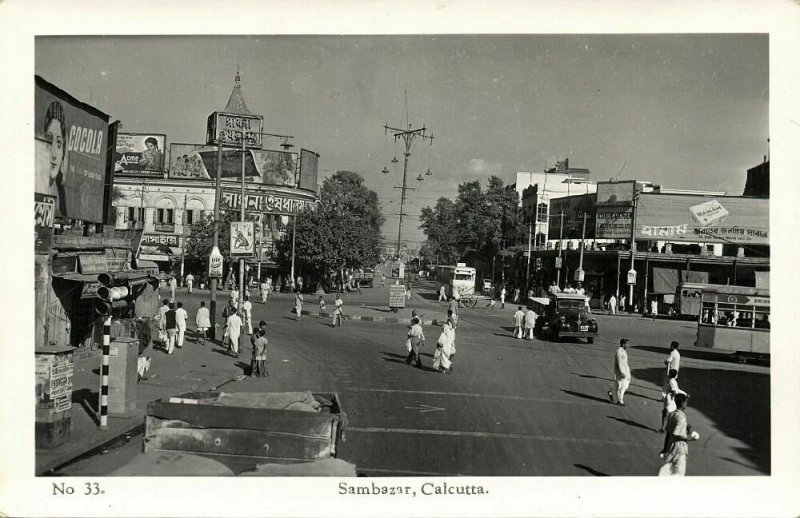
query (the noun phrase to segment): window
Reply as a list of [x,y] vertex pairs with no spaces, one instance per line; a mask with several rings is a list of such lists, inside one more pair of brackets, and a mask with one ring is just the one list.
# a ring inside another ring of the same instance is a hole
[[157,218],[156,223],[174,223],[174,209],[168,209],[158,208],[156,214]]
[[127,207],[126,216],[126,221],[135,222],[144,222],[144,208],[140,207]]
[[191,225],[198,222],[202,220],[203,216],[203,211],[198,209],[199,210],[187,210],[185,214],[185,225]]

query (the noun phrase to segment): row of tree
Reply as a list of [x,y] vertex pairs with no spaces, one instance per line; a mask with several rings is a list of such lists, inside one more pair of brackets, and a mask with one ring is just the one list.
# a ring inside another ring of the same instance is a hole
[[[314,208],[305,209],[297,213],[293,222],[277,243],[273,259],[285,272],[290,268],[294,241],[295,273],[309,275],[314,283],[332,284],[344,270],[373,267],[378,263],[383,245],[381,228],[385,220],[379,207],[377,194],[366,187],[363,179],[359,174],[349,171],[339,171],[322,182],[319,201]],[[193,224],[185,245],[186,258],[206,265],[213,244],[214,218],[210,216]],[[219,222],[219,248],[224,258],[229,255],[229,222],[239,220],[238,210],[223,213]]]
[[454,264],[458,261],[466,262],[485,274],[492,271],[494,258],[505,248],[504,236],[508,230],[516,229],[522,218],[518,206],[518,193],[510,186],[504,186],[500,177],[490,176],[484,190],[479,181],[466,182],[459,185],[456,200],[440,197],[434,206],[422,208],[420,219],[420,227],[428,239],[421,249],[421,254],[429,264]]

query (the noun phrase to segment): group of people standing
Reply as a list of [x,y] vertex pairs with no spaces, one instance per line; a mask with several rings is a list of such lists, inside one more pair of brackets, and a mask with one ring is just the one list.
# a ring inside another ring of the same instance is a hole
[[[453,371],[453,359],[456,353],[455,336],[457,325],[457,318],[454,314],[452,309],[448,309],[448,316],[442,327],[442,331],[437,340],[436,347],[433,357],[433,369],[442,373],[449,373]],[[418,368],[423,368],[420,351],[425,346],[425,338],[423,330],[421,317],[413,310],[410,324],[408,328],[406,343],[407,356],[405,361],[409,364],[414,364]]]
[[[699,440],[699,435],[689,423],[685,412],[689,395],[678,387],[678,379],[680,364],[679,342],[673,340],[670,345],[670,353],[664,362],[666,369],[662,391],[661,427],[658,431],[665,434],[663,446],[659,455],[664,462],[659,471],[659,476],[685,476],[688,453],[688,441]],[[631,380],[631,375],[627,352],[629,340],[624,337],[615,353],[614,368],[615,387],[606,393],[613,404],[616,399],[616,405],[625,406],[624,397]]]

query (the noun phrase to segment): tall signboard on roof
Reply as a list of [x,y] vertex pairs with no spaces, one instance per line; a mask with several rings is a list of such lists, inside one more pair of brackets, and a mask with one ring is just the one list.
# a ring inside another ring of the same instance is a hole
[[599,239],[629,239],[632,231],[631,227],[633,208],[633,202],[635,186],[635,181],[625,181],[621,182],[598,182],[597,186],[596,207],[596,220],[595,237]]
[[162,177],[164,166],[164,155],[166,135],[160,134],[149,134],[120,133],[117,135],[114,167],[115,175],[122,176],[131,176]]
[[108,131],[109,116],[93,107],[76,99],[64,91],[40,77],[35,76],[34,118],[35,156],[35,193],[55,198],[55,212],[57,216],[99,223],[104,221],[103,205],[105,185],[107,181]]
[[263,117],[258,115],[215,112],[209,116],[207,126],[207,143],[210,144],[241,148],[243,138],[245,147],[258,149],[262,148]]

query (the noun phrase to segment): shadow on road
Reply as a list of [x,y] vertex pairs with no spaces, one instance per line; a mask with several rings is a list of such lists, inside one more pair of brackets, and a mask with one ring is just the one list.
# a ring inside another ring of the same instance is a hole
[[662,402],[662,398],[656,398],[643,395],[634,392],[628,391],[626,391],[625,395],[627,396],[631,396],[658,402]]
[[[692,349],[692,350],[680,348],[680,353],[683,358],[738,363],[738,361],[732,353],[709,350],[709,351]],[[634,349],[663,354],[665,358],[671,352],[669,347],[639,345],[631,347]]]
[[610,382],[614,383],[614,380],[607,378],[590,375],[584,374],[573,373],[571,374],[584,378],[596,379]]
[[563,389],[561,391],[569,395],[602,403],[607,404],[611,404],[607,398],[602,398],[593,396],[586,394],[581,393]]
[[71,399],[72,402],[80,405],[97,426],[100,426],[100,421],[97,415],[99,402],[99,393],[96,391],[92,391],[86,388],[73,391]]
[[598,471],[588,466],[587,466],[580,464],[573,464],[573,466],[586,471],[590,474],[594,476],[609,476],[608,474]]
[[613,416],[607,416],[608,418],[630,426],[643,429],[654,432],[658,432],[658,429],[652,428],[629,419],[615,417]]
[[[701,412],[714,422],[719,431],[746,444],[748,448],[741,449],[741,454],[753,463],[758,470],[768,474],[771,469],[771,431],[770,374],[727,369],[701,368],[685,366],[680,371],[678,382],[681,389],[689,394],[687,414],[691,423],[693,411]],[[659,368],[634,369],[632,373],[638,379],[650,381],[660,387],[663,375],[663,369]],[[704,430],[699,430],[702,437]]]

